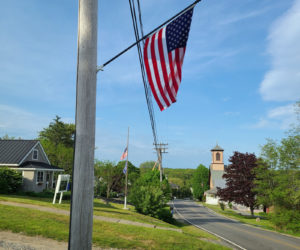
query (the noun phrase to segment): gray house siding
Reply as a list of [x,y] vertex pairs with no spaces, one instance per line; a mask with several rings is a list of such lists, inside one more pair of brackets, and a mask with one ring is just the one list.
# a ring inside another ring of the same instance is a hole
[[[31,170],[33,171],[28,170],[24,170],[22,173],[23,179],[22,189],[25,191],[41,192],[45,189],[49,189],[53,188],[53,183],[55,183],[55,181],[52,182],[52,178],[54,178],[54,172],[52,171],[43,171]],[[43,181],[38,183],[37,180],[38,171],[39,172],[43,172]],[[47,182],[47,173],[49,175],[49,179]]]
[[34,191],[35,189],[36,184],[37,183],[33,182],[35,174],[34,175],[35,171],[24,171],[22,172],[23,180],[22,189],[25,191]]
[[[30,161],[36,161],[40,162],[49,163],[44,153],[40,144],[39,144],[34,148],[32,149],[29,155],[25,158],[23,162]],[[33,154],[35,149],[38,150],[38,159],[36,160],[33,159]]]

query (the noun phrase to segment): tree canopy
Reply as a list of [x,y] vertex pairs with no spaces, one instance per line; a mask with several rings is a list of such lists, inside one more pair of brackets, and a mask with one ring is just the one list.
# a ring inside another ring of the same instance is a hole
[[253,190],[254,184],[255,174],[253,170],[257,165],[257,160],[255,155],[247,153],[234,152],[233,156],[229,158],[230,165],[225,169],[223,176],[226,180],[226,187],[222,189],[217,187],[217,194],[222,201],[234,202],[238,204],[244,205],[250,208],[252,216],[254,211],[255,201],[255,193]]
[[67,174],[71,174],[73,165],[74,138],[75,132],[75,125],[62,122],[60,117],[56,115],[56,118],[50,123],[48,127],[39,132],[39,139],[52,165],[55,165],[63,168]]
[[139,165],[141,175],[142,175],[147,172],[150,171],[151,171],[155,164],[155,161],[146,161],[142,163],[141,162],[140,167]]
[[[121,161],[116,164],[110,161],[102,161],[96,160],[94,166],[96,179],[100,181],[99,185],[101,190],[100,194],[102,194],[104,189],[106,190],[106,198],[110,197],[112,192],[119,194],[124,193],[125,181],[125,175],[123,172],[125,165],[125,161]],[[139,169],[134,166],[129,160],[128,162],[128,188],[129,190],[134,183],[139,177]]]
[[209,189],[209,170],[204,165],[200,164],[197,168],[193,175],[192,181],[193,193],[194,198],[201,200],[203,199],[204,193],[205,191]]
[[300,143],[300,134],[298,135],[291,135],[281,140],[281,143],[277,144],[274,140],[268,139],[266,144],[262,147],[261,158],[258,162],[258,166],[255,170],[257,177],[255,184],[255,189],[258,194],[258,202],[267,206],[273,205],[288,209],[300,210]]

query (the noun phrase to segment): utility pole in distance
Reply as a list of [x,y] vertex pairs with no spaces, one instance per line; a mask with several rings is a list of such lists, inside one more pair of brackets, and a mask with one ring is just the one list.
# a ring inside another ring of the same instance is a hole
[[163,167],[162,166],[162,154],[165,153],[169,153],[165,151],[169,148],[165,147],[169,144],[162,143],[158,143],[154,144],[156,143],[152,144],[155,146],[154,150],[157,151],[158,155],[158,160],[160,168],[160,182],[162,182]]
[[79,0],[78,45],[77,72],[76,95],[76,125],[75,144],[72,187],[71,212],[70,219],[69,242],[69,249],[74,250],[92,250],[93,209],[93,200],[94,192],[93,188],[94,180],[94,160],[95,138],[95,122],[96,100],[97,48],[97,32],[98,0]]

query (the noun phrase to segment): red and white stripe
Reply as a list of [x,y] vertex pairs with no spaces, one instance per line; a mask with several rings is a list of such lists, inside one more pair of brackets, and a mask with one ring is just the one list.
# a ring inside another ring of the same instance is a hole
[[144,49],[144,60],[146,71],[151,89],[154,97],[161,111],[169,107],[172,103],[176,102],[176,98],[182,76],[181,70],[183,62],[185,52],[185,48],[179,48],[169,52],[169,54],[167,50],[166,35],[166,26],[146,39]]

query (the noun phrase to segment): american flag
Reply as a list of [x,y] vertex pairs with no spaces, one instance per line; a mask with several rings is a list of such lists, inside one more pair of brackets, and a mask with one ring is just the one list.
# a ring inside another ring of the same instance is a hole
[[127,152],[127,147],[126,147],[123,153],[124,154],[122,154],[120,159],[123,160],[127,157],[128,151]]
[[175,102],[178,90],[182,77],[182,66],[187,42],[193,13],[193,8],[181,15],[166,26],[162,28],[146,39],[144,49],[144,61],[148,79],[154,97],[161,111],[165,109]]

